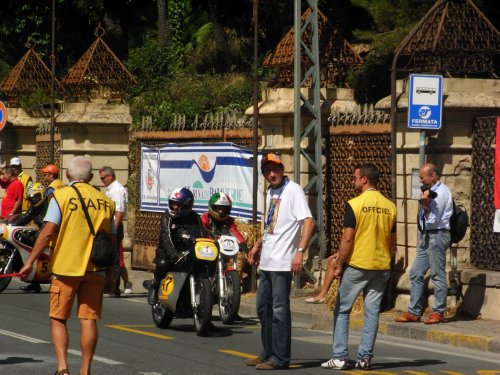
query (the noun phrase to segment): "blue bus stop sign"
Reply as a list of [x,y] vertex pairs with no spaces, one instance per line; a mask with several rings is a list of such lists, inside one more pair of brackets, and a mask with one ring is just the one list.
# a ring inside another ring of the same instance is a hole
[[410,77],[409,94],[408,111],[408,127],[414,129],[424,129],[437,130],[441,128],[442,122],[442,85],[443,77],[439,75],[428,75],[412,74]]

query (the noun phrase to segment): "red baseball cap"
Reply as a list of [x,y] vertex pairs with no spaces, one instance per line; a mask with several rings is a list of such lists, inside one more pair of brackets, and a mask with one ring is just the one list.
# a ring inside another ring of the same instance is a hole
[[47,173],[58,174],[59,173],[59,169],[56,165],[52,164],[48,164],[46,167],[41,169],[41,170],[43,173]]

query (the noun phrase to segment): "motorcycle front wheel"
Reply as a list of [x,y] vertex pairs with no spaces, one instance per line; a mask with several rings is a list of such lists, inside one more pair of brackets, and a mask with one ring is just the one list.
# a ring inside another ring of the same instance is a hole
[[[12,266],[13,262],[12,262],[7,266],[8,262],[11,257],[12,253],[12,251],[7,248],[5,248],[0,250],[0,275],[8,274],[12,273]],[[0,292],[4,291],[8,286],[10,283],[12,279],[11,277],[6,277],[4,278],[0,278]]]
[[208,277],[197,277],[195,284],[195,305],[196,305],[193,309],[193,313],[195,329],[198,336],[206,336],[210,328],[212,313],[212,307],[213,303],[212,296],[211,284]]
[[172,312],[165,307],[160,304],[161,303],[156,303],[152,308],[152,317],[155,324],[158,328],[164,329],[168,328],[173,319],[174,315]]
[[225,290],[226,298],[219,298],[219,309],[221,320],[224,324],[229,325],[233,323],[236,318],[237,318],[240,304],[240,281],[238,272],[236,270],[232,271],[226,272],[226,292]]

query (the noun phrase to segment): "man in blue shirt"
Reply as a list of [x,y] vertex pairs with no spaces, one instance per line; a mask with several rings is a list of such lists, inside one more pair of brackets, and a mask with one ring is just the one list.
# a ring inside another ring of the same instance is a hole
[[450,228],[450,221],[453,211],[453,204],[452,195],[448,187],[440,181],[440,172],[433,163],[427,163],[420,168],[419,175],[420,181],[423,185],[420,202],[421,206],[418,218],[419,225],[418,241],[415,260],[409,272],[411,282],[410,293],[410,303],[407,312],[396,318],[396,322],[418,322],[422,314],[422,302],[424,291],[424,277],[429,268],[434,286],[434,293],[435,303],[431,313],[424,323],[429,324],[437,324],[444,320],[448,287],[446,273],[446,252],[451,243]]

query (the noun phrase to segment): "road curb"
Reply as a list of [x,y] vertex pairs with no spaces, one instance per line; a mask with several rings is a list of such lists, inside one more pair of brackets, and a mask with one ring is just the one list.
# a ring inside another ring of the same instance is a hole
[[[475,333],[474,321],[453,322],[453,327],[447,323],[429,326],[421,322],[415,323],[398,323],[393,321],[393,314],[381,315],[378,334],[447,345],[454,347],[466,348],[485,352],[500,353],[500,337],[493,336],[497,330],[488,330],[488,322],[483,322],[482,327],[483,334]],[[292,302],[291,306],[292,312],[292,324],[314,330],[333,331],[333,312],[327,309],[325,305],[297,305]],[[247,296],[243,295],[241,299],[240,312],[241,316],[256,318],[255,295]],[[350,317],[350,329],[354,331],[361,331],[363,324],[363,317]],[[500,322],[493,321],[493,324],[500,326]]]

